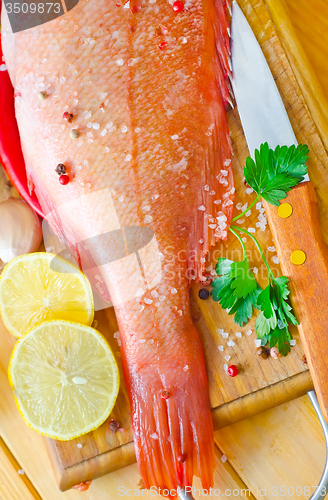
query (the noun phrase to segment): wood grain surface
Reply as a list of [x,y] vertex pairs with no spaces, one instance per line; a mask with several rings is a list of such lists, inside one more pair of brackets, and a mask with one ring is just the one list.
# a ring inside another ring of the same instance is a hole
[[[216,304],[211,301],[201,301],[198,297],[199,286],[195,285],[191,292],[192,305],[194,320],[202,339],[209,375],[211,400],[215,422],[217,428],[304,394],[312,386],[307,367],[301,360],[303,353],[297,330],[293,330],[293,337],[298,341],[288,358],[262,360],[256,355],[254,321],[242,329],[235,325],[232,318]],[[308,105],[303,96],[297,79],[275,30],[265,3],[261,0],[240,0],[240,4],[261,44],[282,95],[298,140],[309,145],[311,152],[309,165],[310,175],[318,193],[320,223],[327,243],[328,239],[327,159],[320,135],[311,117]],[[134,457],[130,420],[125,388],[123,383],[119,399],[111,417],[123,422],[124,432],[119,434],[108,434],[105,423],[101,428],[80,440],[64,443],[51,442],[51,455],[54,459],[58,483],[65,489],[80,481],[102,474],[131,463]],[[1,391],[5,401],[10,401],[10,405],[1,403],[0,435],[6,436],[6,443],[15,456],[22,456],[22,462],[46,499],[58,498],[56,491],[48,492],[49,476],[41,477],[48,462],[42,449],[42,438],[26,427],[14,406],[10,388],[6,386],[6,366],[14,340],[1,328]],[[254,195],[247,193],[243,180],[242,167],[248,152],[236,108],[227,112],[234,149],[233,165],[237,192],[237,203],[250,204]],[[119,361],[119,351],[113,335],[117,328],[113,310],[97,311],[98,328],[109,340]],[[241,256],[239,246],[232,237],[227,242],[216,247],[210,254],[207,267],[213,266],[218,257],[224,255],[237,259]],[[133,465],[126,469],[110,474],[108,484],[117,485],[123,476],[129,485],[129,469],[134,486],[138,484],[137,466]],[[252,243],[247,241],[252,268],[257,266],[259,282],[264,286],[266,279],[258,255]],[[257,235],[265,250],[273,245],[271,233],[267,231],[257,231]],[[226,363],[239,365],[240,375],[234,379],[228,378],[223,367]],[[256,227],[258,214],[255,209],[245,221],[244,227]],[[93,486],[94,493],[88,498],[107,499],[98,487]],[[275,254],[266,250],[267,257],[275,270],[280,273],[279,265],[273,263],[272,258]],[[69,498],[79,498],[77,491],[71,491],[64,494]],[[308,72],[303,68],[302,79],[312,81]],[[30,461],[31,451],[43,459]],[[220,329],[230,334],[227,339],[221,336]],[[105,478],[96,481],[97,485],[105,485]],[[82,449],[77,448],[78,441],[82,443]],[[235,343],[231,346],[227,345],[229,340]],[[253,481],[251,473],[247,482]],[[110,498],[118,498],[116,492]],[[218,346],[223,346],[223,351],[218,350]],[[238,424],[234,428],[238,435]],[[217,438],[217,443],[223,448],[222,444]],[[241,331],[241,338],[235,335]],[[251,329],[251,335],[246,334]]]

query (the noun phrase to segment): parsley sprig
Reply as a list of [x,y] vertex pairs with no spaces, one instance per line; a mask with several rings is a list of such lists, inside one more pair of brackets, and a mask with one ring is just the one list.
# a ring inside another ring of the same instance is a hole
[[270,277],[268,286],[260,293],[257,300],[257,304],[261,310],[259,315],[256,320],[255,326],[258,338],[261,339],[261,344],[265,345],[268,341],[270,348],[278,344],[279,352],[285,356],[290,352],[290,344],[291,336],[287,326],[290,324],[297,325],[299,324],[293,313],[291,312],[292,308],[287,302],[289,291],[287,287],[288,281],[287,277],[284,276],[274,279]]
[[[277,345],[280,353],[286,356],[290,350],[291,335],[288,329],[289,325],[299,325],[288,302],[289,294],[287,277],[275,277],[256,237],[243,228],[232,225],[229,230],[239,239],[243,249],[243,261],[235,262],[225,258],[220,258],[216,267],[218,278],[213,283],[212,297],[224,308],[229,310],[229,314],[235,314],[235,322],[242,327],[253,316],[253,308],[259,309],[260,313],[257,318],[255,324],[258,339],[261,339],[261,345],[269,344],[270,348]],[[290,146],[278,146],[273,151],[266,143],[261,145],[259,150],[255,150],[255,160],[249,157],[246,160],[244,171],[245,178],[249,186],[253,188],[257,195],[251,205],[243,212],[232,220],[233,223],[252,208],[261,197],[272,205],[279,206],[279,202],[286,197],[291,188],[303,181],[307,171],[306,163],[309,150],[306,145]],[[268,286],[262,290],[258,284],[249,266],[244,243],[238,235],[237,231],[244,233],[254,241],[268,270]]]
[[211,283],[213,284],[212,296],[213,300],[218,301],[223,309],[229,309],[229,315],[235,314],[234,321],[242,327],[249,321],[253,314],[253,307],[257,307],[257,299],[261,289],[255,279],[254,275],[249,267],[249,262],[245,260],[237,262],[232,261],[226,258],[220,258],[216,266],[216,272],[219,277]]

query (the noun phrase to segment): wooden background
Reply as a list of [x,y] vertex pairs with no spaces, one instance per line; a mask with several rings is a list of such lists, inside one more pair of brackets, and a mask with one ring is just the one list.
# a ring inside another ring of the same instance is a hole
[[[222,429],[216,433],[217,454],[216,487],[221,489],[234,487],[240,489],[244,483],[251,489],[254,497],[261,498],[257,492],[257,488],[267,486],[266,498],[275,498],[273,486],[303,486],[316,484],[323,469],[325,451],[321,432],[308,400],[304,397],[280,407]],[[5,365],[11,349],[11,340],[6,336],[2,346],[0,358],[0,380],[1,388],[0,411],[0,433],[2,437],[0,453],[0,498],[38,498],[39,493],[43,499],[77,498],[80,493],[73,491],[59,493],[50,469],[42,438],[25,427],[13,405],[13,400],[6,378]],[[83,494],[85,498],[101,500],[105,498],[119,498],[117,489],[119,485],[136,488],[140,480],[136,464],[95,481],[88,492]],[[294,3],[290,0],[288,4],[294,13],[296,26],[305,40],[311,33],[311,23],[314,6],[306,6],[303,0]],[[328,12],[324,2],[315,2],[320,8],[322,25],[314,18],[313,28],[319,31],[315,53],[322,53],[319,67],[315,66],[317,77],[322,76],[328,49],[328,40],[324,44],[325,30],[324,12]],[[325,101],[320,98],[321,113],[315,111],[319,93],[317,87],[315,95],[310,90],[314,83],[310,80],[305,85],[304,95],[308,92],[308,104],[314,117],[316,112],[319,117],[316,121],[319,132],[325,141],[325,120],[321,120],[321,115],[325,116]],[[275,0],[266,4],[274,3],[273,18],[276,14],[281,22],[282,16],[278,8],[279,2]],[[28,476],[21,476],[16,473],[19,468],[24,468]],[[297,47],[292,36],[291,58]],[[228,458],[224,465],[220,459],[222,451]],[[227,397],[228,392],[236,389],[225,384]],[[299,56],[296,60],[298,66],[293,69],[296,74],[300,64]],[[299,498],[309,498],[305,491]],[[213,392],[212,401],[219,397]],[[286,24],[282,29],[286,33]],[[242,391],[244,382],[240,382]],[[203,307],[203,302],[197,305]]]

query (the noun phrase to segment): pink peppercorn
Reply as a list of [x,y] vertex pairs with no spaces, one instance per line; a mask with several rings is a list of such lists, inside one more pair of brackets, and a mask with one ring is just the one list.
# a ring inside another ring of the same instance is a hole
[[239,371],[237,367],[238,366],[232,365],[230,366],[229,366],[227,370],[227,374],[232,377],[234,377],[238,375]]
[[167,400],[170,396],[170,392],[168,391],[164,391],[161,393],[161,397],[163,400]]
[[68,175],[60,175],[59,180],[60,184],[65,185],[67,185],[68,184],[70,180]]
[[184,9],[184,3],[182,1],[178,0],[176,0],[172,5],[174,12],[179,13],[183,11]]

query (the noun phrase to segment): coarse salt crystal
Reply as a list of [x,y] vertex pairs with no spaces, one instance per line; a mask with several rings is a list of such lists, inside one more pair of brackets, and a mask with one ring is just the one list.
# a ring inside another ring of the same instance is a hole
[[268,247],[268,251],[273,252],[277,251],[276,250],[274,246],[270,246],[272,247]]
[[118,331],[114,333],[113,336],[117,341],[118,345],[121,346],[121,344],[120,335]]
[[224,349],[224,347],[225,346],[222,345],[218,346],[219,351],[221,351],[221,353]]
[[183,369],[184,371],[188,371],[189,369],[189,365],[185,365]]
[[177,140],[179,136],[175,134],[176,135],[171,136],[172,141],[173,140]]
[[85,118],[86,120],[90,118],[92,115],[90,111],[87,111],[85,114]]
[[132,156],[133,155],[130,154],[126,155],[125,160],[127,162],[131,161],[132,160]]
[[293,339],[290,341],[290,345],[293,346],[297,345],[296,344],[296,340],[294,339]]
[[227,456],[223,455],[221,457],[221,462],[224,463],[227,461]]
[[242,240],[245,244],[247,242],[247,238],[246,237],[242,237]]
[[125,196],[121,195],[118,200],[121,202],[123,202],[125,198],[123,197]]
[[107,129],[104,129],[101,133],[101,134],[99,135],[104,136],[107,134]]
[[153,217],[151,215],[147,214],[144,218],[144,223],[151,223],[153,221]]
[[25,471],[22,469],[20,469],[17,471],[19,475],[25,475]]
[[248,228],[248,232],[253,233],[255,233],[255,229],[253,228]]
[[246,193],[249,194],[253,193],[254,189],[253,191],[253,188],[250,187],[246,189]]
[[123,59],[118,59],[117,61],[116,59],[116,64],[119,66],[123,66],[124,62]]
[[226,355],[225,358],[226,361],[228,361],[232,358],[231,357],[230,355]]
[[128,127],[124,125],[121,127],[121,132],[124,133],[126,133],[128,131]]
[[224,364],[223,367],[226,372],[228,368],[228,365],[226,364]]
[[209,191],[209,186],[207,185],[205,185],[204,188],[205,191]]
[[177,294],[177,289],[175,288],[171,288],[171,293],[173,294]]
[[222,335],[223,338],[228,338],[229,334],[226,332],[225,331]]
[[242,203],[239,202],[236,206],[237,210],[242,211],[242,205],[243,207]]
[[258,202],[256,205],[256,209],[259,210],[262,208],[262,202]]
[[207,210],[206,209],[205,206],[202,205],[198,207],[198,210],[203,211]]
[[249,336],[253,333],[251,329],[247,331],[246,334],[247,335]]
[[230,340],[227,342],[227,345],[232,347],[233,346],[235,345],[234,341]]
[[209,228],[214,229],[216,229],[217,225],[215,224],[209,224]]
[[242,338],[240,337],[242,337],[242,333],[240,332],[236,332],[236,337]]
[[82,444],[81,443],[77,443],[77,446],[80,450],[82,448]]
[[256,267],[255,266],[252,270],[254,274],[257,274],[258,272],[258,268]]
[[98,130],[100,128],[100,124],[98,123],[93,123],[92,126],[93,129]]
[[272,260],[275,264],[279,264],[279,258],[277,256],[273,256],[272,259]]
[[144,302],[148,305],[152,304],[153,302],[153,300],[152,299],[148,299],[146,296],[144,299]]
[[251,210],[250,210],[244,214],[246,215],[244,216],[249,217],[251,214]]
[[256,347],[260,347],[261,345],[261,339],[256,339],[255,341],[255,345]]
[[243,224],[245,221],[245,219],[239,219],[235,222],[238,222],[236,223],[240,225]]
[[159,439],[158,434],[156,433],[154,433],[150,435],[151,438],[157,440]]

